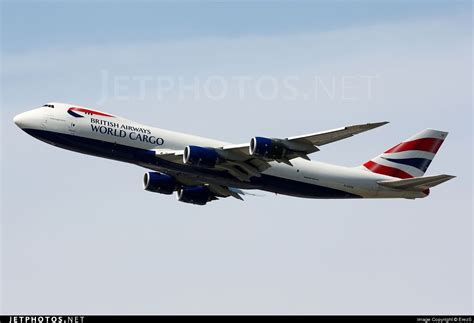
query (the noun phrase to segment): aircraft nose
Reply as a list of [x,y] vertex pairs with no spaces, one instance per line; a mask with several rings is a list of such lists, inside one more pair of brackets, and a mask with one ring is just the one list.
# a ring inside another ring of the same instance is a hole
[[31,118],[30,119],[29,114],[28,112],[24,112],[15,116],[13,120],[16,125],[20,128],[22,129],[26,127],[28,124]]

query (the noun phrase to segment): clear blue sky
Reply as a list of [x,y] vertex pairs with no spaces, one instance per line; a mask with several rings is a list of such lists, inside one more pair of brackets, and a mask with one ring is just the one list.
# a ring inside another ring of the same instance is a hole
[[268,35],[323,31],[359,25],[366,25],[401,20],[413,20],[419,17],[470,11],[470,2],[432,1],[371,1],[369,5],[362,5],[358,2],[300,1],[295,4],[288,2],[187,2],[177,3],[153,1],[121,2],[108,1],[100,2],[88,1],[72,3],[65,1],[50,2],[46,1],[35,2],[25,1],[2,1],[3,49],[7,52],[14,52],[67,46],[73,48],[82,45],[113,44],[168,40],[177,40],[207,37],[236,37],[250,35]]

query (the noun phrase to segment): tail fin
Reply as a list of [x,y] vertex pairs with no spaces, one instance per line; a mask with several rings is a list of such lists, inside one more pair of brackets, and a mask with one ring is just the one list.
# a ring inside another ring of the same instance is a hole
[[430,129],[426,129],[384,152],[384,153],[364,163],[363,166],[370,171],[376,173],[404,179],[423,176],[437,152],[449,133]]

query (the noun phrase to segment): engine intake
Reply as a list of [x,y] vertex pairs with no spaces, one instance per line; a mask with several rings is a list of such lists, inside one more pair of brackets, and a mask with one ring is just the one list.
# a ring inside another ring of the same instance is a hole
[[203,167],[212,168],[219,162],[219,155],[214,149],[191,145],[184,148],[183,161],[185,164]]
[[278,140],[261,137],[255,137],[251,139],[250,144],[249,151],[252,156],[261,157],[271,159],[279,160],[284,158],[287,150],[285,146]]
[[144,175],[143,183],[145,190],[152,192],[164,194],[172,194],[176,190],[177,184],[176,180],[172,177],[168,175],[156,172],[149,172]]
[[189,203],[199,205],[205,205],[209,201],[210,201],[216,197],[210,192],[209,187],[203,186],[188,186],[182,188],[177,191],[178,200],[185,203]]

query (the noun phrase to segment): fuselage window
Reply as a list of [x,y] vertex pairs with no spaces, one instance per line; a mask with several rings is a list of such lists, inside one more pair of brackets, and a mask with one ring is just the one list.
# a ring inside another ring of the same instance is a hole
[[54,105],[49,104],[46,104],[42,106],[45,107],[54,108]]

